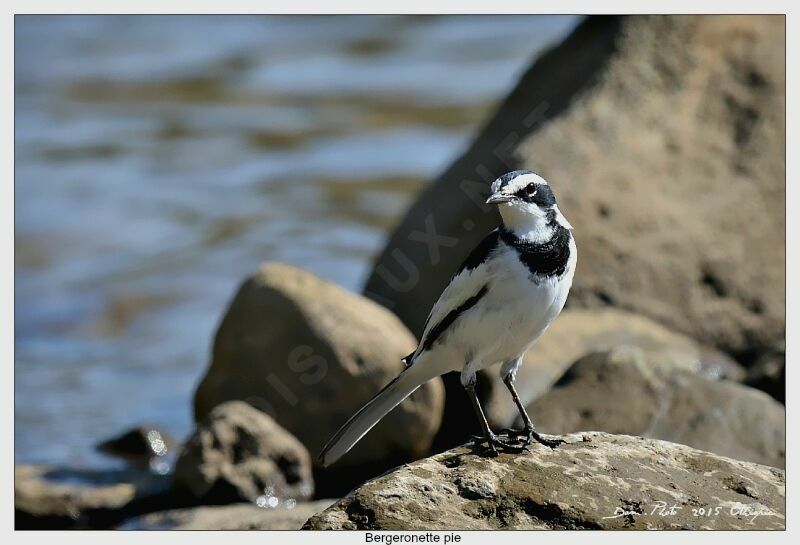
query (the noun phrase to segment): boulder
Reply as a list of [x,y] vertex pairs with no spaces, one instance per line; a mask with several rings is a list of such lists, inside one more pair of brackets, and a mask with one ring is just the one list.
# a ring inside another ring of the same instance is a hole
[[130,520],[120,527],[120,530],[298,530],[313,515],[323,510],[332,504],[334,500],[324,499],[312,502],[288,503],[272,508],[243,503],[220,506],[206,506],[157,512]]
[[[228,400],[243,400],[269,414],[284,428],[297,437],[315,457],[330,438],[346,420],[403,369],[402,358],[415,349],[416,340],[395,316],[379,305],[294,267],[268,262],[243,283],[222,320],[214,341],[212,362],[195,395],[195,419],[202,419],[217,405]],[[442,382],[438,379],[423,386],[382,420],[355,448],[338,462],[336,468],[352,467],[360,470],[370,464],[397,463],[418,457],[426,453],[439,426],[444,403]]]
[[173,484],[175,490],[189,493],[198,503],[219,504],[247,501],[276,501],[308,499],[314,490],[310,456],[304,446],[291,434],[282,428],[270,417],[245,402],[231,401],[219,405],[200,423],[185,445],[176,463]]
[[429,310],[462,260],[500,220],[494,208],[483,204],[490,183],[502,173],[519,168],[534,170],[550,181],[562,210],[573,226],[580,257],[568,306],[586,308],[612,306],[636,312],[749,362],[785,335],[785,18],[781,16],[635,16],[587,18],[559,45],[544,53],[527,71],[462,156],[424,190],[391,235],[366,284],[364,293],[392,310],[417,335],[421,330]]
[[[676,333],[645,317],[620,310],[619,309],[570,309],[563,312],[526,356],[523,365],[518,372],[515,386],[523,402],[530,403],[548,390],[576,360],[588,354],[624,346],[636,347],[659,352],[676,367],[703,375],[713,379],[722,378],[741,380],[745,373],[744,369],[729,357],[717,350],[702,346],[687,336]],[[485,400],[487,416],[493,424],[501,428],[510,426],[517,417],[517,409],[499,375],[499,368],[485,372],[490,385]]]
[[785,476],[782,470],[723,457],[666,441],[594,432],[567,435],[567,443],[553,449],[536,444],[521,453],[502,453],[494,458],[486,457],[484,451],[472,446],[461,447],[406,465],[368,482],[307,522],[303,529],[417,530],[576,529],[731,529],[785,529]]
[[[526,355],[524,363],[518,372],[515,386],[525,406],[548,390],[576,360],[591,353],[623,346],[629,346],[658,351],[675,366],[713,378],[742,379],[745,373],[744,369],[729,357],[717,350],[703,346],[686,336],[672,331],[645,317],[616,309],[566,309]],[[472,414],[472,408],[456,373],[443,377],[447,394],[443,423],[433,445],[436,451],[458,445],[480,431],[476,419],[463,416]],[[490,424],[498,430],[510,427],[518,417],[518,411],[499,374],[499,366],[478,373],[478,391]]]
[[785,426],[785,407],[765,393],[731,381],[710,379],[680,368],[670,355],[631,348],[621,348],[608,352],[592,354],[576,362],[549,392],[528,406],[528,411],[537,428],[545,432],[562,433],[585,430],[596,430],[664,439],[738,459],[784,468],[786,447]]
[[70,529],[101,527],[106,519],[118,519],[135,498],[163,492],[168,486],[168,479],[163,476],[135,470],[93,470],[20,465],[14,467],[15,528],[19,530]]

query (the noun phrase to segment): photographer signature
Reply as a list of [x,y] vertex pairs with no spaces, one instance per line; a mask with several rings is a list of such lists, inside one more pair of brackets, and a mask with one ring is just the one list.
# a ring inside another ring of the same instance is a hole
[[[752,523],[760,516],[778,516],[775,512],[765,506],[758,504],[749,504],[735,503],[726,507],[721,506],[705,507],[692,507],[688,509],[692,517],[714,517],[726,514],[735,517],[743,517]],[[677,515],[686,508],[675,503],[671,504],[663,501],[656,501],[649,512],[649,516],[666,517]],[[601,518],[611,519],[648,514],[640,510],[633,510],[622,507],[616,507],[613,514]]]

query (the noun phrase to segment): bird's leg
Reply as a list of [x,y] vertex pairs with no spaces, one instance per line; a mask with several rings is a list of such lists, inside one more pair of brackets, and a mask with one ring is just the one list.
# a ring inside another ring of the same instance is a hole
[[489,425],[482,408],[475,390],[476,376],[474,374],[462,383],[469,397],[478,418],[483,435],[482,437],[474,438],[487,443],[490,451],[497,456],[497,445],[507,449],[518,449],[518,446],[506,442],[500,439],[497,435],[493,433]]
[[541,436],[536,430],[533,423],[520,399],[518,394],[514,386],[515,373],[508,373],[503,376],[503,381],[510,393],[524,422],[524,430],[508,430],[512,432],[516,432],[525,437],[524,444],[526,446],[533,442],[534,440],[553,449],[560,444],[564,443],[563,439],[554,438],[552,439]]

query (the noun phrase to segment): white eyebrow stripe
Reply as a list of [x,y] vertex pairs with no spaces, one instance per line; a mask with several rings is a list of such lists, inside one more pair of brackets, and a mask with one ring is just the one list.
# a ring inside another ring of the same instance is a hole
[[[515,193],[524,187],[532,183],[538,185],[547,185],[547,182],[539,176],[533,173],[519,175],[511,181],[503,190],[504,193],[511,194]],[[493,191],[497,191],[496,190],[493,186]]]

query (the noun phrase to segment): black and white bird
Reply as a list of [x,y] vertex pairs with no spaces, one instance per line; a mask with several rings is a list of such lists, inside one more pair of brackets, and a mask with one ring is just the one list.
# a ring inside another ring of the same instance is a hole
[[531,348],[562,310],[572,283],[577,259],[577,249],[571,232],[572,227],[559,210],[554,194],[546,181],[531,171],[519,170],[503,175],[494,182],[487,203],[498,205],[502,221],[501,226],[490,233],[471,253],[451,280],[431,310],[417,349],[404,359],[406,368],[342,426],[323,449],[320,459],[326,467],[346,453],[385,415],[427,381],[451,371],[461,371],[461,381],[475,409],[485,441],[491,451],[496,452],[496,446],[510,447],[508,440],[497,435],[490,429],[475,390],[477,371],[499,364],[502,377],[525,423],[525,429],[515,433],[526,446],[534,440],[554,448],[561,440],[544,437],[537,432],[514,387],[515,375],[527,350]]

